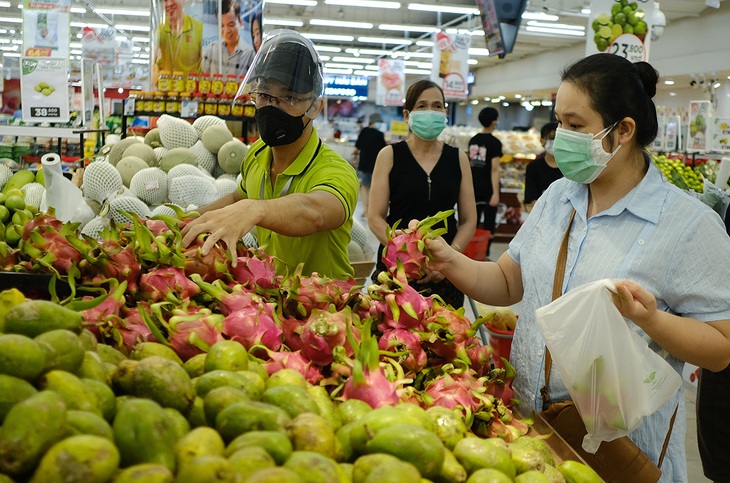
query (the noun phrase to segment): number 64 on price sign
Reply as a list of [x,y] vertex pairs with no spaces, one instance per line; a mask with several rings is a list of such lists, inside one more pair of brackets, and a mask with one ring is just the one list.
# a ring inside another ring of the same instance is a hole
[[68,75],[68,60],[59,58],[21,58],[21,91],[22,117],[24,121],[35,122],[66,122],[70,119],[69,94],[67,83]]

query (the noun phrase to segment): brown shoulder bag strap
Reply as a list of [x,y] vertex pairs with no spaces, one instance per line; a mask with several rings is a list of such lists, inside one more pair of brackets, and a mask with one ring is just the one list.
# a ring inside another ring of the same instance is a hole
[[[554,301],[562,295],[562,286],[564,281],[567,259],[569,235],[576,212],[574,208],[570,217],[569,222],[558,253],[552,293],[552,300]],[[544,385],[540,390],[543,401],[543,409],[547,409],[550,399],[548,387],[548,382],[550,378],[552,362],[552,358],[549,350],[546,346],[545,351],[545,380]],[[667,450],[678,409],[677,405],[670,420],[668,431],[663,444],[657,466],[661,467]]]

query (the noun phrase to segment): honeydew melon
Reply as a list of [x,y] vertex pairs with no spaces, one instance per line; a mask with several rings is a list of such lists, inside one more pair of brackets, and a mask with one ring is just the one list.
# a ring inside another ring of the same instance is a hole
[[158,128],[153,128],[145,135],[144,139],[144,143],[153,148],[161,147],[163,146],[162,142]]
[[240,172],[241,164],[248,151],[248,146],[239,140],[234,138],[221,146],[218,152],[218,164],[226,174],[236,174]]
[[226,143],[232,140],[233,136],[225,125],[212,125],[205,129],[201,137],[204,147],[212,153],[217,154],[221,147]]
[[138,172],[149,167],[147,163],[141,158],[134,156],[126,156],[117,163],[116,167],[120,174],[121,175],[124,186],[129,187],[132,179]]
[[115,167],[124,156],[125,150],[134,144],[140,143],[139,144],[143,143],[143,138],[136,136],[132,136],[123,139],[117,142],[112,146],[110,151],[107,157],[108,162]]
[[196,166],[199,164],[196,155],[190,149],[184,148],[173,148],[164,153],[160,161],[159,167],[167,173],[173,167],[180,164],[188,164]]
[[145,161],[149,167],[153,167],[157,165],[157,158],[152,147],[146,144],[134,144],[126,149],[124,153],[123,157],[132,156],[138,157]]

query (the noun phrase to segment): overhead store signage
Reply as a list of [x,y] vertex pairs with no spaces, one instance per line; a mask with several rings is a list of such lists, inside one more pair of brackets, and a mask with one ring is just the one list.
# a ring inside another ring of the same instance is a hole
[[405,64],[403,60],[389,59],[379,59],[379,65],[378,80],[376,96],[376,104],[387,106],[402,106],[405,95]]
[[27,122],[67,122],[69,118],[69,93],[67,84],[68,72],[68,58],[26,58],[21,58],[21,87],[22,119]]
[[369,79],[365,76],[345,76],[325,75],[325,94],[330,97],[367,97],[368,93],[368,87]]
[[711,101],[703,100],[690,101],[688,110],[689,114],[688,131],[687,144],[686,148],[688,152],[702,152],[707,151],[709,143],[709,132],[708,127],[711,121],[711,112],[712,106]]
[[621,56],[633,62],[648,61],[651,36],[651,21],[655,6],[654,0],[593,0],[591,4],[591,13],[589,17],[589,28],[586,44],[586,55],[603,52]]
[[116,62],[117,48],[117,42],[115,38],[117,34],[116,29],[108,28],[98,30],[87,26],[82,29],[81,46],[82,44],[82,54],[85,59],[89,59],[101,64],[113,64]]
[[70,0],[25,0],[23,11],[23,57],[50,57],[67,58],[69,54],[70,30]]
[[441,87],[447,99],[467,99],[467,79],[469,72],[468,60],[469,56],[468,52],[471,45],[471,36],[459,34],[453,35],[440,31],[434,33],[433,62],[431,80]]

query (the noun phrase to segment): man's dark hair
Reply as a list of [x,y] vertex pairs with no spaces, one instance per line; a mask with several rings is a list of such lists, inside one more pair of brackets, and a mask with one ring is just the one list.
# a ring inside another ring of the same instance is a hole
[[548,135],[552,132],[555,132],[558,126],[558,122],[549,122],[544,125],[541,129],[541,137],[542,139],[546,139]]
[[241,8],[240,3],[236,0],[222,0],[221,7],[221,14],[228,13],[233,7],[236,18],[240,21],[241,13]]
[[498,119],[499,115],[498,111],[495,109],[490,107],[486,107],[480,111],[478,118],[480,123],[483,127],[487,127],[491,125],[495,121]]

